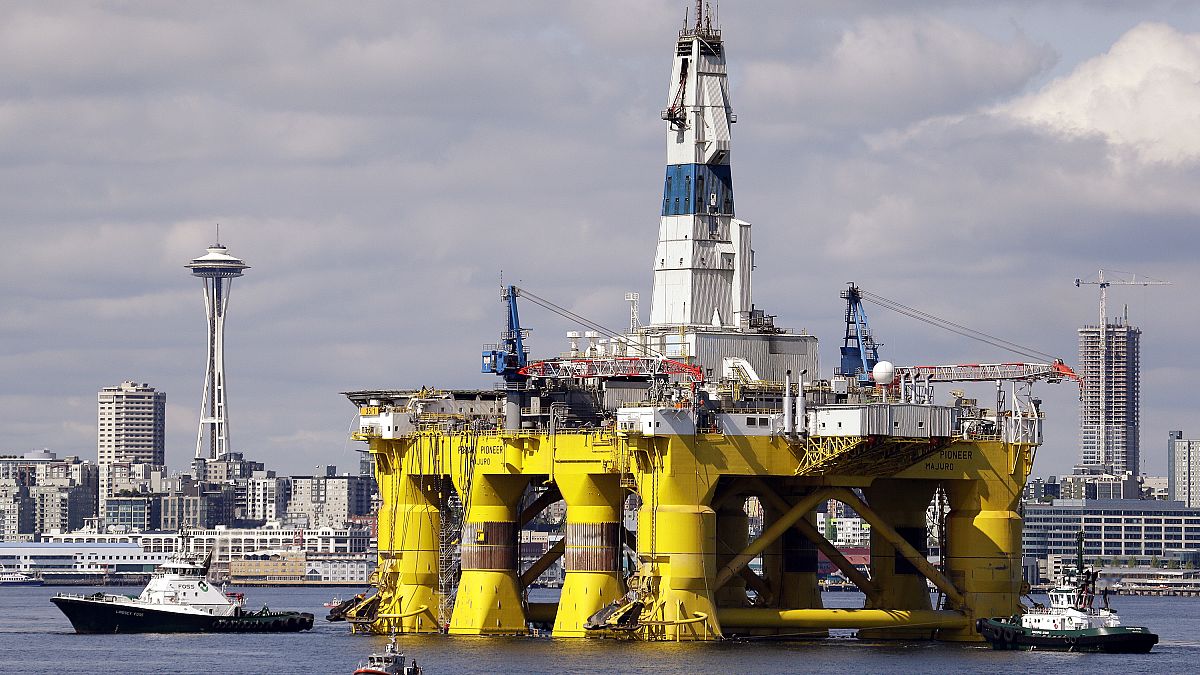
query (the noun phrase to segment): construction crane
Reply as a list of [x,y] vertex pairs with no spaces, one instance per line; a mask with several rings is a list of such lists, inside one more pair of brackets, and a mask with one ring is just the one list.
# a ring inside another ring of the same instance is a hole
[[848,282],[848,288],[840,294],[847,301],[845,317],[846,331],[843,345],[840,349],[841,361],[837,374],[845,376],[855,376],[860,386],[869,386],[871,382],[871,372],[879,360],[878,346],[874,340],[863,305],[860,289],[852,282]]
[[1099,269],[1097,281],[1075,278],[1075,286],[1090,285],[1100,286],[1098,335],[1099,341],[1099,362],[1098,391],[1099,395],[1098,422],[1098,452],[1101,465],[1106,463],[1108,452],[1106,441],[1107,393],[1107,368],[1109,344],[1106,304],[1108,287],[1112,285],[1144,286],[1159,285],[1169,285],[1171,283],[1144,277],[1139,281],[1137,274],[1125,273],[1131,277],[1114,280],[1105,278],[1105,269]]

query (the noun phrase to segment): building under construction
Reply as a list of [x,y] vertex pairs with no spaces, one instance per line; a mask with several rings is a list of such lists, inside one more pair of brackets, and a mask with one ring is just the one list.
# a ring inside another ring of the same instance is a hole
[[[665,123],[667,163],[649,323],[641,326],[634,293],[629,330],[571,333],[571,351],[545,360],[530,359],[517,307],[529,303],[574,316],[531,292],[511,286],[501,292],[508,321],[499,343],[484,350],[481,369],[502,379],[495,390],[365,390],[346,394],[361,409],[357,439],[369,443],[382,496],[375,591],[345,612],[354,630],[377,633],[527,634],[531,625],[551,626],[555,637],[623,636],[636,639],[709,640],[735,635],[820,636],[830,629],[853,628],[863,637],[977,641],[974,619],[1019,612],[1021,529],[1018,501],[1041,437],[1042,413],[1028,389],[1035,379],[1055,381],[1075,375],[1061,363],[899,367],[880,360],[855,286],[845,292],[847,331],[838,369],[822,377],[815,337],[786,330],[751,302],[751,223],[736,218],[730,159],[730,108],[722,35],[700,3],[677,37]],[[872,525],[870,574],[857,570],[813,525],[815,510],[830,500],[842,502]],[[564,537],[539,560],[522,566],[517,549],[519,530],[560,499],[566,506]],[[816,577],[819,551],[866,595],[862,609],[825,609]],[[557,603],[530,603],[526,590],[534,580],[560,557],[567,572]],[[956,391],[945,404],[934,403],[934,382],[994,381],[996,398],[982,405]],[[937,566],[927,561],[928,508],[936,495],[941,556]],[[749,527],[748,503],[763,514],[761,529]]]

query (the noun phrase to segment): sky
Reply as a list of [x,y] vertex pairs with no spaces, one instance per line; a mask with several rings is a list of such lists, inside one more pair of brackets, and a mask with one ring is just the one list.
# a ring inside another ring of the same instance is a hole
[[[530,2],[3,3],[0,7],[0,226],[5,253],[0,273],[0,455],[39,449],[96,458],[96,390],[132,379],[168,392],[167,463],[182,470],[193,456],[206,353],[202,286],[183,266],[213,242],[216,222],[228,250],[252,266],[234,285],[225,333],[232,447],[287,474],[329,464],[356,470],[355,410],[340,393],[354,389],[493,386],[477,369],[480,345],[496,341],[504,319],[497,288],[503,278],[609,327],[627,324],[626,291],[649,294],[665,156],[664,121],[673,46],[687,1]],[[1200,377],[1195,351],[1200,240],[1200,9],[1191,2],[878,1],[724,2],[720,9],[735,114],[732,160],[739,217],[754,223],[755,302],[785,326],[821,337],[821,370],[831,374],[841,340],[845,281],[963,325],[1076,362],[1078,326],[1097,321],[1098,291],[1075,278],[1149,276],[1171,286],[1114,286],[1108,303],[1142,329],[1142,471],[1164,475],[1167,430],[1200,438],[1192,386]],[[1021,358],[867,305],[883,357],[898,364],[987,363]],[[1078,391],[1070,384],[1038,386],[1047,420],[1034,474],[1062,474],[1078,460]],[[573,326],[529,304],[522,310],[534,355],[558,354]]]

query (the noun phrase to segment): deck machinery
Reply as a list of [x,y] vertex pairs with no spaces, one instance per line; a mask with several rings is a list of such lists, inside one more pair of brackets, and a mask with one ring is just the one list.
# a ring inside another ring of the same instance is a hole
[[[507,322],[501,343],[484,351],[483,370],[504,378],[496,389],[356,391],[347,394],[361,414],[355,439],[368,442],[381,493],[375,592],[346,614],[356,632],[526,635],[532,625],[551,626],[555,637],[623,636],[642,639],[709,640],[737,634],[771,636],[822,635],[834,628],[855,628],[862,637],[979,641],[974,619],[1016,613],[1022,584],[1020,495],[1041,438],[1042,412],[1028,390],[1032,379],[1061,379],[1063,368],[991,367],[886,370],[874,381],[857,370],[820,379],[815,336],[784,330],[751,302],[750,224],[734,217],[729,131],[736,119],[729,106],[723,42],[705,7],[699,6],[676,40],[666,128],[668,158],[649,324],[573,348],[557,358],[530,362],[515,305],[523,290],[506,287]],[[841,501],[871,524],[870,572],[857,570],[814,526],[814,512],[829,500]],[[518,533],[540,510],[560,500],[566,503],[563,538],[535,563],[520,565]],[[862,590],[866,599],[862,609],[824,609],[817,577],[819,552]],[[959,393],[945,406],[934,403],[931,382],[954,380],[956,371],[997,383],[996,403],[985,409]],[[526,588],[560,557],[566,578],[557,604],[529,602]],[[945,505],[940,564],[927,561],[927,510],[936,491]],[[762,513],[761,528],[750,530],[747,505]]]

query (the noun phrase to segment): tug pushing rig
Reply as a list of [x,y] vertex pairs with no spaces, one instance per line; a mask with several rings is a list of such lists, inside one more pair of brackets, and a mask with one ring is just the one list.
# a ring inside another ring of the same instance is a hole
[[[355,632],[526,635],[532,624],[551,625],[557,637],[616,635],[649,640],[711,640],[733,635],[818,636],[836,628],[854,628],[861,637],[979,641],[976,618],[1016,614],[1021,588],[1019,498],[1040,441],[1043,415],[1030,384],[1075,376],[1065,364],[997,364],[899,368],[879,359],[854,285],[847,312],[847,340],[838,374],[820,380],[816,337],[783,329],[751,302],[750,223],[735,218],[730,164],[730,110],[722,35],[701,4],[677,38],[666,119],[667,161],[650,320],[623,333],[573,333],[570,354],[531,362],[517,310],[518,297],[550,309],[553,304],[512,285],[503,290],[507,319],[501,343],[484,349],[481,369],[504,379],[501,388],[481,390],[377,390],[346,393],[361,415],[355,439],[369,443],[381,494],[375,591],[344,611]],[[856,569],[813,525],[814,512],[831,499],[845,504],[872,525],[869,574]],[[566,504],[562,538],[537,560],[521,564],[519,532],[541,511],[560,500]],[[816,576],[820,552],[866,596],[861,609],[824,609]],[[987,409],[960,395],[946,406],[934,403],[933,382],[994,380],[996,403]],[[558,603],[531,603],[525,590],[559,559],[566,573]],[[944,505],[939,565],[927,561],[927,510],[936,493]],[[751,529],[748,507],[761,517],[761,528]]]

